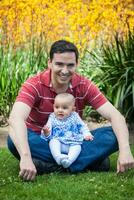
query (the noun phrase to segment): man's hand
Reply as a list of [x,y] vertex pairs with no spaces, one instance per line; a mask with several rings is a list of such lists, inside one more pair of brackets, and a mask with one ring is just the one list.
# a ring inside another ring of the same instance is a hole
[[22,158],[21,157],[20,164],[20,169],[19,176],[24,180],[29,181],[33,181],[35,178],[37,171],[34,164],[33,163],[31,158],[27,156]]
[[117,163],[117,173],[124,172],[132,168],[134,168],[134,159],[132,154],[130,150],[127,150],[127,151],[120,153],[119,154],[118,160]]

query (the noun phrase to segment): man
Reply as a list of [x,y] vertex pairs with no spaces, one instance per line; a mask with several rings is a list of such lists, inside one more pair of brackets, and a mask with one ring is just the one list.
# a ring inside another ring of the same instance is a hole
[[70,166],[68,170],[75,173],[87,169],[97,169],[110,154],[118,150],[119,146],[119,154],[117,164],[117,172],[123,172],[134,167],[134,159],[130,149],[128,131],[124,118],[111,104],[91,81],[75,73],[75,71],[78,65],[78,50],[74,44],[63,40],[58,40],[52,46],[50,52],[50,58],[48,62],[48,69],[37,75],[27,80],[23,85],[12,109],[9,120],[10,129],[9,131],[8,146],[13,155],[20,160],[20,170],[19,175],[25,180],[34,180],[36,173],[42,173],[47,171],[47,166],[50,170],[58,170],[60,166],[56,166],[49,149],[47,142],[41,139],[40,132],[47,120],[50,113],[53,112],[53,104],[55,96],[59,93],[67,92],[74,95],[76,103],[76,110],[81,117],[85,105],[90,105],[100,113],[105,118],[111,122],[112,128],[108,127],[102,128],[92,131],[94,138],[93,142],[88,141],[84,141],[81,152],[77,160]]

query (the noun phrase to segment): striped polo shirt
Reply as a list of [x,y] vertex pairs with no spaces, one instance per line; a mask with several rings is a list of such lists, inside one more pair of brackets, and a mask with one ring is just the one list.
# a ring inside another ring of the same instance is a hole
[[[49,114],[53,112],[53,107],[54,99],[57,94],[54,90],[51,83],[51,73],[50,69],[48,69],[28,79],[22,86],[17,97],[16,102],[21,102],[25,103],[31,107],[31,111],[28,118],[26,122],[27,127],[40,134],[40,132],[46,122],[47,122]],[[66,92],[72,94],[75,98],[75,102],[76,110],[82,118],[82,116],[84,107],[87,105],[91,105],[95,110],[108,101],[107,100],[94,83],[89,80],[86,78],[76,73],[75,72],[70,83],[69,87]]]

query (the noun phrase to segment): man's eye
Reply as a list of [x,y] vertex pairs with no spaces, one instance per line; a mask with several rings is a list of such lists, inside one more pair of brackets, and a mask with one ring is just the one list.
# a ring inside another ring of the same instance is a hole
[[57,66],[62,67],[65,65],[62,63],[56,63]]
[[73,68],[74,66],[74,64],[68,64],[67,67],[69,68]]

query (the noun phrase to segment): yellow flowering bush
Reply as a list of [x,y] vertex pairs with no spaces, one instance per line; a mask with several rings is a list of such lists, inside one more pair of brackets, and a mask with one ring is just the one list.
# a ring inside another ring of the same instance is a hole
[[78,46],[81,51],[89,47],[92,41],[98,37],[108,40],[112,36],[115,31],[117,31],[121,34],[125,34],[127,28],[127,24],[129,24],[130,28],[133,28],[134,20],[134,10],[133,0],[68,0],[0,0],[0,42],[3,44],[8,44],[12,42],[17,46],[19,45],[23,45],[35,37],[39,38],[46,43],[46,47],[50,45],[53,41],[60,39],[65,39],[69,40],[73,42]]

